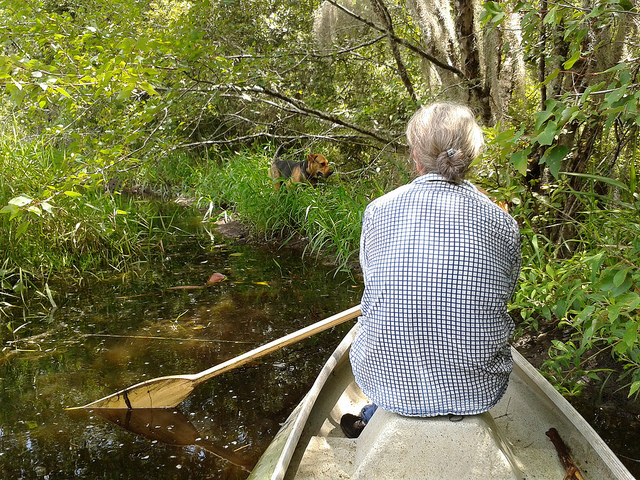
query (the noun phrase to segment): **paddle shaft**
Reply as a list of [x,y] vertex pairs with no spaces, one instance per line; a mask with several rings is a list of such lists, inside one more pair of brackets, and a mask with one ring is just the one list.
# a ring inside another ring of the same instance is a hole
[[361,314],[360,304],[340,313],[318,322],[245,353],[213,367],[193,375],[191,377],[196,385],[201,383],[215,376],[225,373],[271,353],[275,351],[300,341],[357,317]]
[[175,375],[147,380],[84,406],[70,408],[125,408],[170,408],[174,407],[184,400],[197,385],[211,378],[246,364],[268,354],[359,316],[362,312],[359,305],[259,347],[239,356],[196,374],[184,375]]

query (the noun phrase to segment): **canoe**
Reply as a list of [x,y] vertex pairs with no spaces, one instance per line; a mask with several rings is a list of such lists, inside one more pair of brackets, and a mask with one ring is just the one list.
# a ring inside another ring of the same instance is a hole
[[368,401],[355,383],[348,355],[355,332],[355,326],[342,341],[324,366],[311,389],[285,422],[248,477],[253,480],[280,479],[350,479],[371,480],[416,479],[469,480],[534,479],[634,480],[633,476],[586,421],[525,358],[513,348],[514,368],[506,393],[499,403],[487,413],[455,419],[447,417],[424,418],[406,417],[378,409],[358,439],[345,438],[338,423],[344,413],[357,414]]

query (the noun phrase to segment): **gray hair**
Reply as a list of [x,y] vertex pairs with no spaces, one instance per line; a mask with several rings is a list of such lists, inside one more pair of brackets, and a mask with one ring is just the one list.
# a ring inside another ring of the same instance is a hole
[[484,145],[483,133],[476,121],[472,112],[467,106],[444,102],[434,104],[421,108],[413,115],[408,124],[406,134],[410,149],[411,157],[421,167],[422,173],[436,173],[441,175],[451,182],[457,184],[463,181],[471,163],[480,153]]

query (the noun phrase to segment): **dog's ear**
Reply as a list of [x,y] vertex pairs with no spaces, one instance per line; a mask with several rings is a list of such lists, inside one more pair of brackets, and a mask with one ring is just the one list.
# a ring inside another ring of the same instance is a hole
[[316,160],[317,154],[309,154],[307,160],[310,163],[314,162]]

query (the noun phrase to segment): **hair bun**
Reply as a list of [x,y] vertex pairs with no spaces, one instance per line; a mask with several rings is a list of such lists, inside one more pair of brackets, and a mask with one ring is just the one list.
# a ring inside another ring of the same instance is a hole
[[460,150],[456,150],[451,148],[440,153],[437,158],[436,162],[439,174],[445,177],[449,181],[456,184],[460,184],[464,178],[465,175],[468,168],[467,162],[465,160],[465,155]]

